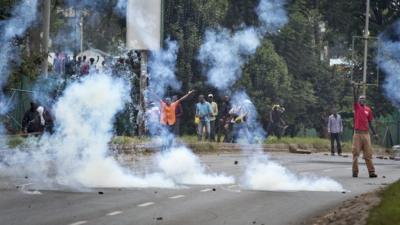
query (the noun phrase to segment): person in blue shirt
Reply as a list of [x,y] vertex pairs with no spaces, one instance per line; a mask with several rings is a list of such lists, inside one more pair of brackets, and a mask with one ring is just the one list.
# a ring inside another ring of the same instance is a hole
[[205,130],[206,136],[206,140],[209,141],[210,139],[210,118],[212,115],[212,108],[210,104],[205,99],[204,95],[200,95],[199,98],[199,103],[196,104],[196,115],[199,119],[198,128],[198,141],[202,141],[203,137],[204,130]]

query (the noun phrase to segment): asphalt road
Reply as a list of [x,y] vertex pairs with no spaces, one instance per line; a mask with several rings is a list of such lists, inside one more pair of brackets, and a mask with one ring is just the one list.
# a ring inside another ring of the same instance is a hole
[[[329,192],[275,192],[247,190],[238,185],[206,186],[188,186],[176,189],[103,189],[89,190],[85,192],[59,191],[48,191],[40,190],[40,192],[27,191],[28,187],[20,188],[24,178],[11,181],[0,177],[0,225],[80,225],[84,224],[103,225],[153,225],[157,224],[170,225],[241,225],[252,224],[277,225],[298,224],[335,206],[345,200],[355,196],[384,186],[400,178],[400,162],[376,159],[375,163],[379,178],[369,180],[364,163],[360,165],[360,177],[356,179],[351,178],[351,158],[333,157],[321,154],[301,155],[274,153],[272,159],[280,162],[292,170],[300,174],[311,173],[331,177],[340,182],[349,192],[345,193]],[[238,154],[223,154],[219,155],[205,155],[200,158],[212,171],[224,172],[239,177],[243,169],[241,164],[246,156]],[[19,185],[18,190],[14,185]],[[235,161],[240,162],[236,166]]]

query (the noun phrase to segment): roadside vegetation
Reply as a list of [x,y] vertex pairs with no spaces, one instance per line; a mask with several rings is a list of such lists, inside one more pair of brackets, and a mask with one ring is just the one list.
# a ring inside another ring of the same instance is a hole
[[391,185],[384,191],[381,194],[382,201],[379,205],[371,210],[368,220],[368,225],[391,225],[400,224],[400,181],[398,181]]

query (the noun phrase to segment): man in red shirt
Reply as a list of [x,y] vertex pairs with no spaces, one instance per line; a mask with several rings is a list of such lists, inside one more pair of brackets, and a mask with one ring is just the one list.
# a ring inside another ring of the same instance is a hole
[[372,151],[370,134],[369,130],[371,130],[373,135],[377,138],[376,133],[372,125],[373,115],[372,111],[366,104],[366,96],[359,96],[357,99],[359,88],[357,85],[353,85],[354,105],[354,131],[352,151],[353,153],[353,166],[352,164],[353,177],[358,177],[358,158],[361,152],[362,152],[369,174],[370,178],[377,178],[372,160]]

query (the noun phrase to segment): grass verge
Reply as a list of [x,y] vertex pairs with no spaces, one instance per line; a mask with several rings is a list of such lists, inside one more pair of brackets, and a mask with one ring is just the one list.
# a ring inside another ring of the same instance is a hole
[[381,194],[382,201],[379,205],[371,210],[368,220],[367,225],[391,225],[400,224],[400,180],[395,183],[391,185],[384,191]]

